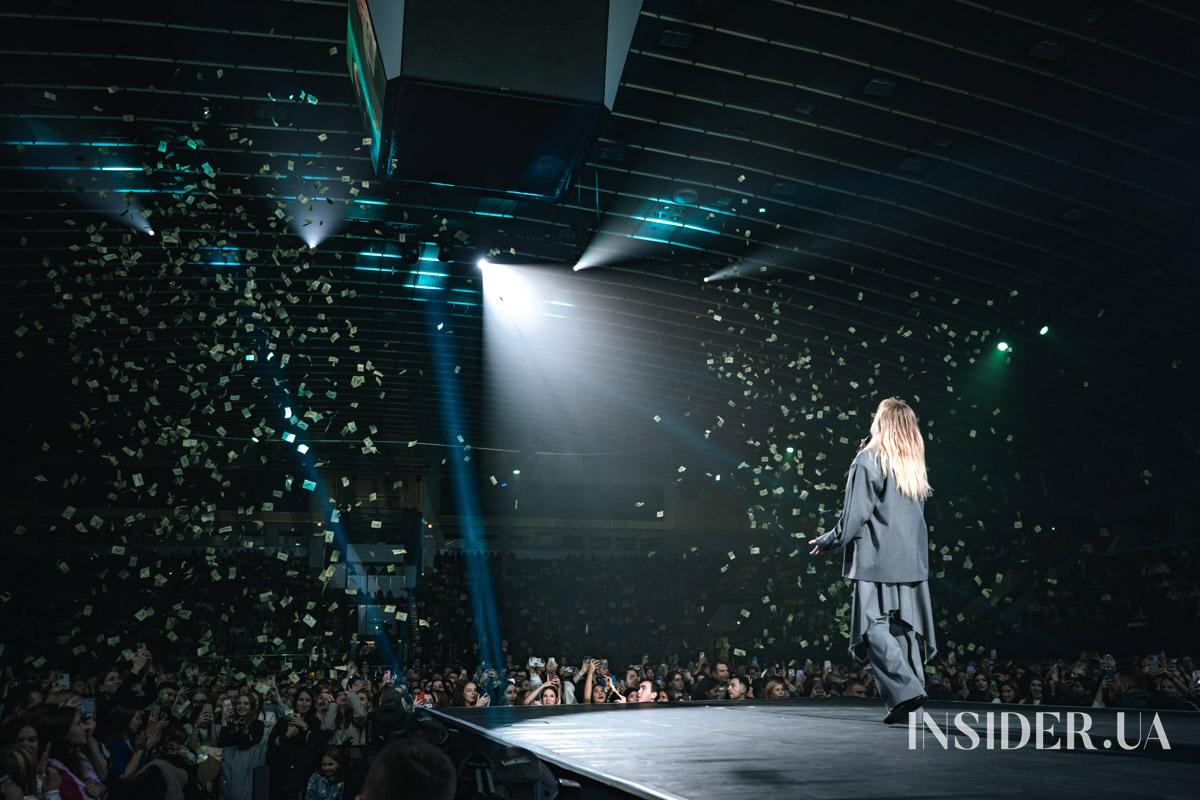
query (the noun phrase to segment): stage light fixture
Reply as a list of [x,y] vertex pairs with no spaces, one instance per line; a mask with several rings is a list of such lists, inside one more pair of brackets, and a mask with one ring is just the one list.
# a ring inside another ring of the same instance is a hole
[[1049,331],[1049,327],[1046,325],[1044,325],[1040,328],[1039,333],[1041,335],[1046,335]]
[[1010,350],[1010,346],[1006,341],[1002,341],[997,344],[997,349],[1001,352],[1007,352]]

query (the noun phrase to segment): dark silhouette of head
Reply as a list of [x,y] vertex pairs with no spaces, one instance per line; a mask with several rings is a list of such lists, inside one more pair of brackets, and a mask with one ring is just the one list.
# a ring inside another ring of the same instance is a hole
[[358,800],[393,800],[400,797],[413,800],[453,800],[456,793],[456,771],[449,757],[434,745],[419,740],[405,740],[391,743],[378,754],[366,776]]

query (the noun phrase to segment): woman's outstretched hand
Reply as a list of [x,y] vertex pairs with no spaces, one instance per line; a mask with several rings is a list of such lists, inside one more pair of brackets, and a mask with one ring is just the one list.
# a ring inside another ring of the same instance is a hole
[[815,556],[823,554],[824,551],[821,548],[817,543],[817,539],[813,538],[808,541],[808,544],[815,546],[810,550],[810,554]]

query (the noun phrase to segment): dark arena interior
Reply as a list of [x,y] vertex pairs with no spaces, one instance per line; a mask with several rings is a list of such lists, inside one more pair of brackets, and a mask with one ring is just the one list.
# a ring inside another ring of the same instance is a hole
[[1195,396],[1200,324],[1200,4],[1183,0],[211,0],[199,3],[14,0],[3,4],[0,230],[5,472],[0,577],[0,775],[6,800],[348,800],[522,798],[1194,797],[1200,752],[1200,448]]

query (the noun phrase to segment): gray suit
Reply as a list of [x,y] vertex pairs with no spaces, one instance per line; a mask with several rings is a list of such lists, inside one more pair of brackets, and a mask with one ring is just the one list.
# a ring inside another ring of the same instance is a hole
[[928,580],[928,531],[923,514],[924,501],[915,501],[901,494],[892,474],[882,475],[875,460],[875,448],[865,448],[859,452],[852,463],[847,482],[843,514],[834,529],[815,540],[824,552],[845,547],[842,576],[857,580],[903,583]]
[[[859,632],[881,696],[889,710],[904,700],[924,694],[924,675],[918,633],[928,646],[934,644],[928,593],[928,530],[923,515],[924,501],[915,501],[901,494],[890,471],[885,476],[879,468],[874,447],[861,450],[852,463],[848,477],[842,517],[833,530],[815,539],[823,552],[844,548],[843,576],[855,580],[853,631]],[[904,608],[914,618],[905,620],[897,613]],[[851,653],[860,644],[851,641]]]

